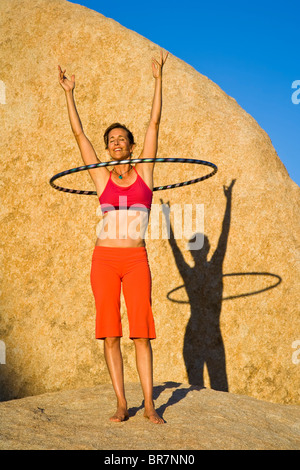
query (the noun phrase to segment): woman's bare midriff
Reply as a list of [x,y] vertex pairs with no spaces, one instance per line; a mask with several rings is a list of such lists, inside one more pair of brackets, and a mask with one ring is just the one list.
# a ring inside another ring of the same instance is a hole
[[116,247],[145,247],[145,234],[148,226],[149,216],[149,211],[147,212],[135,210],[126,210],[113,210],[105,213],[103,218],[97,226],[97,238],[95,246]]

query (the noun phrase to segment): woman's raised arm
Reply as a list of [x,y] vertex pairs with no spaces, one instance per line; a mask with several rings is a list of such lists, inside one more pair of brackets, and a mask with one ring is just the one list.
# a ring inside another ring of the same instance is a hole
[[[162,50],[161,53],[160,60],[152,59],[152,67],[153,77],[155,80],[155,85],[154,94],[149,124],[146,132],[143,149],[140,158],[156,158],[158,146],[158,138],[161,115],[162,107],[162,75],[163,67],[169,54],[168,51],[164,57]],[[136,167],[145,180],[149,185],[149,178],[152,178],[154,166],[154,163],[141,163],[136,165]]]
[[[72,75],[70,81],[65,75],[66,70],[62,71],[61,67],[58,65],[59,75],[59,82],[65,92],[66,99],[69,118],[72,130],[81,153],[82,158],[85,165],[100,163],[95,151],[91,143],[85,134],[83,128],[76,106],[74,97],[75,81],[75,75]],[[89,170],[90,175],[97,188],[101,183],[103,178],[107,177],[107,169],[105,167]]]

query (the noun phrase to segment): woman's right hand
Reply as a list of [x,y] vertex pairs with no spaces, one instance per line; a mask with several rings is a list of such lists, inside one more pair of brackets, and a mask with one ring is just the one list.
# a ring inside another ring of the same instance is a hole
[[71,76],[71,80],[67,79],[68,78],[64,75],[66,71],[67,70],[62,71],[61,67],[58,65],[59,75],[59,82],[62,87],[66,92],[71,91],[75,88],[75,75],[73,75]]

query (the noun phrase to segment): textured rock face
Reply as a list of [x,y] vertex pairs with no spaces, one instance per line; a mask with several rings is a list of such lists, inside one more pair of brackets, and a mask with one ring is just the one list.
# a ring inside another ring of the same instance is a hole
[[[96,235],[98,201],[96,197],[58,193],[47,183],[53,174],[82,164],[68,121],[64,95],[57,81],[57,63],[76,75],[76,99],[83,125],[100,158],[106,159],[102,137],[105,128],[112,122],[119,121],[130,127],[138,144],[134,155],[139,155],[150,112],[153,88],[150,60],[159,47],[100,14],[62,0],[1,0],[1,45],[1,202],[1,297],[0,340],[5,344],[5,364],[0,359],[0,400],[109,382],[100,342],[94,340],[94,301],[90,285],[90,263]],[[154,194],[154,204],[149,231],[156,225],[155,211],[163,201],[184,211],[185,204],[192,204],[193,225],[184,238],[173,239],[149,237],[147,247],[152,274],[153,306],[158,337],[153,343],[155,362],[155,380],[186,382],[281,403],[299,403],[299,282],[299,188],[292,182],[266,134],[249,114],[215,84],[175,57],[170,56],[165,69],[163,108],[160,136],[159,156],[197,158],[214,162],[219,168],[217,175],[203,183]],[[202,167],[187,165],[156,164],[155,185],[184,181],[201,173]],[[126,381],[137,381],[133,345],[129,339],[125,310],[122,302],[124,325],[123,347]],[[200,229],[196,226],[196,204],[204,208],[204,244],[201,250],[189,250],[187,240]],[[67,186],[82,189],[94,189],[87,173],[80,173],[60,181]],[[166,218],[160,213],[160,228]]]
[[[238,450],[298,450],[300,444],[299,407],[294,405],[282,405],[265,402],[248,397],[218,392],[189,385],[172,382],[165,382],[154,387],[154,396],[157,410],[164,418],[165,424],[157,426],[143,418],[143,398],[140,384],[127,384],[126,388],[130,405],[129,409],[130,419],[123,423],[111,423],[108,418],[114,411],[115,398],[111,385],[105,384],[91,388],[53,393],[11,401],[6,403],[0,403],[0,450],[142,450]],[[106,452],[104,456],[112,456]]]

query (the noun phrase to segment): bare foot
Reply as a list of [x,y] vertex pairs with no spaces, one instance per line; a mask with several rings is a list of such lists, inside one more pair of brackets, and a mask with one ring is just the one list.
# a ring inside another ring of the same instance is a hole
[[110,421],[117,422],[121,422],[125,421],[129,419],[129,415],[128,411],[126,407],[118,406],[116,413],[111,417],[110,416]]
[[163,424],[165,423],[164,419],[160,417],[157,413],[154,408],[148,408],[150,409],[145,408],[144,417],[149,419],[149,420],[155,424]]

